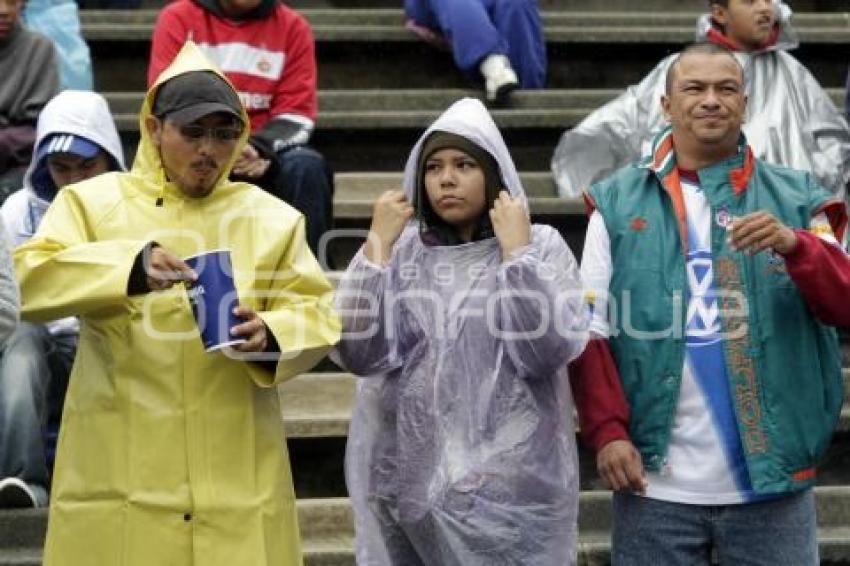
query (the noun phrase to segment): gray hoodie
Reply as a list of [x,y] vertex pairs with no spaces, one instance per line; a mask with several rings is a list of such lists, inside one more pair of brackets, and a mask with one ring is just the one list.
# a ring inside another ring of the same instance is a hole
[[54,47],[49,39],[37,33],[27,30],[17,23],[6,38],[0,41],[0,137],[0,172],[25,166],[31,154],[35,123],[40,112],[49,99],[59,91],[59,71]]

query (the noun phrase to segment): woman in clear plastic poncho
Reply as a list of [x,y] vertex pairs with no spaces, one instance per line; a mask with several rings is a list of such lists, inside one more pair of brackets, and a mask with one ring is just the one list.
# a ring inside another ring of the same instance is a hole
[[353,259],[339,287],[337,301],[345,334],[336,358],[360,378],[347,450],[346,476],[355,511],[357,564],[429,565],[570,564],[575,558],[578,475],[567,364],[581,352],[586,342],[586,318],[581,299],[581,285],[575,259],[560,235],[548,225],[530,225],[524,192],[506,146],[494,122],[479,101],[467,98],[452,105],[423,135],[408,158],[402,192],[385,192],[376,204],[369,240]]

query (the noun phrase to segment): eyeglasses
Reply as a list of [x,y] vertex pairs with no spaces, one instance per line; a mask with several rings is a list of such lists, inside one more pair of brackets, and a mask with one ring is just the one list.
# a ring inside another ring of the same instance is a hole
[[180,125],[178,129],[183,138],[191,142],[197,142],[206,137],[210,137],[214,142],[221,143],[227,143],[235,141],[241,136],[242,130],[236,127],[224,126],[207,128],[196,124]]

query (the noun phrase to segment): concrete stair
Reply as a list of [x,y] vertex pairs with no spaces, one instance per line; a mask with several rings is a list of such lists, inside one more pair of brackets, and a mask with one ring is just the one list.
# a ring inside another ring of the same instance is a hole
[[[653,12],[617,11],[591,12],[567,10],[543,11],[542,16],[547,42],[568,43],[595,43],[686,42],[692,40],[697,12]],[[329,9],[308,8],[299,10],[311,24],[317,41],[341,41],[370,42],[374,41],[417,42],[419,38],[401,26],[405,20],[404,11],[397,8],[348,9],[340,8]],[[88,41],[103,40],[128,41],[148,40],[158,10],[113,11],[109,10],[83,10],[80,17],[83,34]],[[845,42],[850,34],[850,14],[796,13],[793,20],[803,42],[840,44]]]
[[[597,0],[538,0],[538,5],[542,10],[605,11],[622,11],[636,8],[633,0],[608,0],[604,2]],[[287,0],[285,4],[300,10],[322,8],[359,9],[398,8],[399,4],[398,0]],[[705,9],[705,2],[701,0],[648,0],[641,3],[641,7],[648,11],[681,12],[692,12]],[[847,11],[845,0],[793,0],[792,4],[797,11],[838,12]],[[141,9],[159,9],[169,0],[142,0]]]
[[[576,11],[559,6],[544,12],[545,30],[549,59],[549,88],[566,88],[577,85],[600,88],[622,88],[637,81],[664,56],[693,40],[696,16],[705,6],[701,1],[686,12],[663,10],[637,13],[631,5],[626,12]],[[454,88],[471,86],[474,82],[454,68],[450,54],[433,49],[403,27],[403,12],[397,8],[311,8],[301,10],[313,25],[316,38],[320,88]],[[126,11],[104,10],[82,10],[81,27],[96,60],[95,79],[99,90],[144,90],[150,37],[156,10]],[[845,12],[806,12],[800,7],[794,20],[804,46],[794,53],[824,85],[837,87],[844,84],[848,58],[845,46],[850,38],[849,10],[845,5]]]
[[[465,89],[449,89],[436,91],[429,89],[401,89],[387,90],[365,89],[336,89],[321,91],[319,95],[320,113],[317,122],[317,130],[378,130],[411,129],[419,132],[429,125],[453,102],[464,97],[482,98],[480,91]],[[517,92],[509,107],[497,107],[489,109],[500,128],[510,130],[540,128],[553,128],[560,132],[577,124],[593,111],[621,94],[622,89],[547,89],[535,91],[531,90]],[[144,91],[130,92],[104,92],[119,130],[127,133],[139,131],[138,113],[144,98]],[[826,91],[836,106],[843,106],[844,88],[830,88]]]
[[[397,89],[393,90],[363,89],[342,90],[333,89],[320,91],[320,111],[313,143],[326,157],[334,170],[350,172],[401,172],[410,149],[424,128],[454,101],[465,96],[481,97],[479,91],[463,89]],[[490,109],[502,131],[520,171],[546,171],[554,148],[562,132],[578,123],[592,111],[620,94],[622,89],[548,89],[517,92],[510,107]],[[142,91],[126,92],[105,92],[129,156],[135,153],[139,133],[138,113],[143,99]],[[826,90],[837,106],[843,105],[844,89],[832,88]],[[550,196],[556,195],[553,184]]]
[[[320,498],[316,499],[299,499],[297,505],[306,566],[351,566],[355,564],[353,553],[354,523],[351,507],[347,498]],[[850,555],[850,489],[818,486],[815,490],[819,522],[819,542],[822,565],[847,564],[845,557]],[[14,532],[15,536],[0,538],[0,566],[40,566],[40,549],[46,529],[46,510],[22,510],[0,512],[0,532]],[[579,565],[590,566],[608,564],[610,559],[610,491],[585,491],[580,494],[579,521]],[[15,545],[7,548],[4,543]]]
[[[282,408],[282,416],[287,436],[291,438],[347,437],[356,380],[352,374],[339,372],[314,372],[302,375],[279,386],[278,390]],[[842,410],[837,432],[850,432],[850,378],[850,369],[844,369],[845,388],[848,392],[845,404]]]
[[[634,0],[607,0],[603,2],[596,0],[537,0],[541,10],[562,10],[599,12],[635,10]],[[399,8],[398,0],[287,0],[285,4],[300,10],[322,8],[356,9]],[[706,9],[705,0],[647,0],[640,4],[641,9],[648,11],[669,12],[695,12]],[[847,10],[846,0],[793,0],[791,3],[797,12],[841,12]],[[141,7],[145,9],[160,9],[168,0],[143,0]]]

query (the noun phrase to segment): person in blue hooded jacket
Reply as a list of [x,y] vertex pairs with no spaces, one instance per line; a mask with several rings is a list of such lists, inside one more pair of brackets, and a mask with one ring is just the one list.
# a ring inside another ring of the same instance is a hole
[[582,307],[582,287],[573,253],[555,229],[530,222],[521,182],[497,127],[479,100],[464,99],[451,106],[423,135],[410,154],[405,171],[404,191],[388,191],[377,200],[368,241],[353,259],[340,284],[336,302],[343,324],[343,337],[335,357],[359,378],[346,456],[347,483],[355,511],[357,562],[368,565],[412,565],[570,564],[575,557],[578,478],[571,397],[565,364],[580,354],[587,338],[587,317]]

